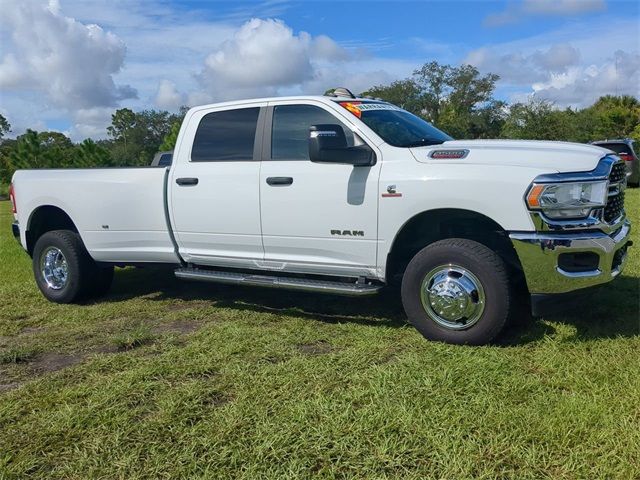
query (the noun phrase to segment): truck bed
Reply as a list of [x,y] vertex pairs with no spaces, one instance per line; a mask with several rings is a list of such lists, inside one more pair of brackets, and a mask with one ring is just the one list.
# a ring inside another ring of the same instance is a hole
[[96,261],[125,262],[153,262],[178,263],[168,231],[164,208],[165,168],[139,167],[135,168],[60,169],[21,170],[16,172],[13,183],[18,201],[18,219],[23,231],[29,224],[29,220],[37,208],[43,206],[58,207],[69,215],[76,226],[89,252]]

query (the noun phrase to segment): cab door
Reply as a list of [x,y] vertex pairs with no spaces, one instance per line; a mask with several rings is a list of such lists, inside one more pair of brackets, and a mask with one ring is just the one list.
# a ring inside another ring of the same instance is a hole
[[343,127],[350,145],[363,143],[363,139],[354,134],[345,117],[340,117],[324,103],[309,101],[270,102],[266,116],[260,176],[260,196],[263,242],[265,253],[265,268],[296,272],[352,276],[371,275],[375,272],[377,239],[378,182],[380,170],[380,154],[375,165],[370,167],[356,167],[345,164],[328,164],[312,163],[309,159],[308,146],[309,126],[316,124],[338,124]]
[[261,236],[259,196],[260,154],[261,126],[266,106],[264,102],[196,111],[188,121],[186,130],[177,147],[170,180],[170,215],[180,253],[187,262],[206,265],[257,268],[264,255]]

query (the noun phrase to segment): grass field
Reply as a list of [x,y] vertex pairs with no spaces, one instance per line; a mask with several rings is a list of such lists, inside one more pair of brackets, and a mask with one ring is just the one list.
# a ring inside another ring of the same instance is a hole
[[625,275],[565,315],[522,321],[511,327],[498,345],[479,348],[450,346],[426,341],[406,323],[397,297],[390,292],[374,299],[355,299],[177,282],[167,269],[118,270],[112,294],[98,302],[65,307],[46,302],[35,287],[28,258],[11,236],[9,203],[0,204],[0,478],[311,478],[525,478],[640,479],[640,325],[639,314],[640,242],[640,190],[628,191],[627,209],[637,227]]

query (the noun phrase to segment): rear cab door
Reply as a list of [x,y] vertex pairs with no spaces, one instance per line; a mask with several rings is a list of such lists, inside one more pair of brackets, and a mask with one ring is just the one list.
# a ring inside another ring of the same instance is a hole
[[170,197],[169,207],[171,220],[181,256],[189,263],[244,268],[257,268],[264,255],[261,236],[259,196],[260,148],[263,128],[259,128],[266,110],[266,102],[250,102],[238,104],[203,108],[190,111],[185,121],[185,131],[180,136],[174,152],[173,165],[169,181]]

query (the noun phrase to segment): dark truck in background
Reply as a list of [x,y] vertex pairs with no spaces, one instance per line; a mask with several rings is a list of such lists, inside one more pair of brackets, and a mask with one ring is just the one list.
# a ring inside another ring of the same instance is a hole
[[619,156],[625,163],[627,171],[627,185],[634,187],[638,187],[640,182],[640,160],[638,155],[634,148],[634,140],[630,139],[616,139],[612,140],[591,141],[591,144],[611,150]]

